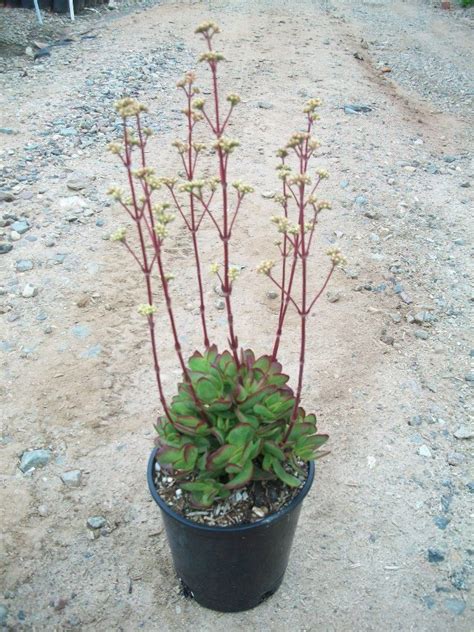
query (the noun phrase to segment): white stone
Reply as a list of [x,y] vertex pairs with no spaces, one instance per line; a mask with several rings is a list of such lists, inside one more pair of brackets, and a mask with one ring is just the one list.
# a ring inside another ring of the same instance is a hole
[[431,458],[432,455],[430,450],[427,445],[422,445],[418,450],[418,454],[421,456],[429,458]]
[[36,296],[36,295],[38,291],[34,286],[28,283],[24,286],[24,287],[22,291],[22,297],[25,298],[30,298]]

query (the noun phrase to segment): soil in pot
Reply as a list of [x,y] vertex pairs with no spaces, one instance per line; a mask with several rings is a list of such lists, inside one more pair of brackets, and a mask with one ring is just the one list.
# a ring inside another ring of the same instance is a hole
[[[212,526],[227,526],[243,524],[251,524],[282,509],[296,497],[303,486],[308,474],[307,464],[302,464],[302,468],[305,473],[299,488],[290,488],[279,480],[255,481],[243,488],[236,490],[226,499],[214,503],[212,507],[204,509],[193,507],[189,501],[190,494],[181,490],[180,485],[184,480],[177,480],[155,463],[154,483],[158,494],[171,509],[191,521]],[[191,477],[185,480],[192,480]]]

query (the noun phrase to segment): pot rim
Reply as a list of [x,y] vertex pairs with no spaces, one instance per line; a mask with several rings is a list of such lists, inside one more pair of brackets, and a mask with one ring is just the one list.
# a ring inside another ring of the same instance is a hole
[[160,509],[183,525],[207,532],[224,533],[228,533],[237,532],[241,533],[260,526],[265,527],[280,519],[292,511],[301,503],[308,493],[313,483],[315,471],[315,461],[308,462],[308,475],[304,484],[297,495],[286,505],[277,511],[253,523],[239,525],[225,526],[214,526],[204,525],[193,521],[176,512],[162,499],[157,490],[154,483],[154,472],[155,458],[158,448],[154,448],[149,458],[147,469],[147,475],[148,487],[155,502],[159,505]]

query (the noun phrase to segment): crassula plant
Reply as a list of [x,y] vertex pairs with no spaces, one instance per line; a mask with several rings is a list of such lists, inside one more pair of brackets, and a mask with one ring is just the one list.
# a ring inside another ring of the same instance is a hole
[[[137,309],[147,320],[150,333],[153,363],[162,411],[156,424],[158,449],[156,461],[178,481],[195,507],[207,507],[254,481],[278,479],[288,487],[300,487],[305,479],[307,462],[322,456],[321,448],[328,436],[317,432],[315,415],[306,413],[301,404],[305,362],[308,317],[327,285],[336,267],[345,263],[338,248],[330,248],[327,276],[321,286],[315,291],[309,277],[308,263],[320,211],[331,207],[328,202],[317,197],[317,189],[328,175],[323,169],[311,173],[310,161],[320,144],[313,136],[320,100],[311,98],[304,107],[304,129],[294,133],[285,146],[277,152],[281,194],[274,198],[280,211],[271,218],[279,238],[276,242],[277,257],[262,262],[257,268],[279,291],[279,309],[272,348],[258,358],[251,349],[240,349],[234,323],[232,295],[240,270],[230,264],[231,239],[244,198],[253,192],[253,188],[239,180],[233,181],[229,177],[231,156],[240,143],[227,135],[229,122],[241,98],[232,92],[223,98],[219,90],[218,67],[225,57],[212,46],[219,29],[213,22],[207,22],[195,29],[207,45],[199,60],[210,70],[211,97],[202,99],[194,73],[188,72],[177,85],[183,94],[186,137],[174,143],[182,162],[184,177],[159,176],[148,164],[148,144],[152,131],[143,124],[146,106],[131,98],[123,98],[115,106],[123,122],[123,137],[110,145],[111,152],[117,155],[126,170],[128,193],[115,186],[108,191],[128,215],[136,229],[136,235],[130,239],[126,229],[120,228],[111,236],[128,250],[143,274],[147,301]],[[186,361],[180,341],[172,300],[172,274],[167,270],[165,256],[171,222],[177,217],[188,230],[194,258],[203,346]],[[211,272],[216,275],[225,305],[229,348],[220,351],[210,341],[206,314],[205,285],[199,235],[203,222],[210,222],[214,227],[221,250],[220,262],[211,263]],[[156,329],[159,318],[167,318],[182,375],[176,394],[169,400],[163,389]],[[299,366],[296,388],[292,389],[278,359],[283,331],[290,308],[299,315]],[[216,167],[213,177],[200,177],[200,164],[209,155],[214,156]],[[205,145],[196,135],[204,128],[213,141]],[[166,314],[158,314],[157,301],[164,304]]]

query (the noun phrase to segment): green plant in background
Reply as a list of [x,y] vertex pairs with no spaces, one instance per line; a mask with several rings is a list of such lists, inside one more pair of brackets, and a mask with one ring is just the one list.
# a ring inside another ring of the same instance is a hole
[[[142,123],[147,107],[132,98],[124,98],[115,106],[123,121],[123,137],[109,148],[121,160],[127,175],[128,195],[117,187],[110,188],[110,194],[126,212],[136,227],[136,242],[131,242],[125,229],[119,228],[111,238],[121,243],[132,255],[144,276],[147,300],[138,310],[148,321],[154,367],[162,412],[157,422],[158,446],[157,461],[177,478],[196,506],[206,507],[253,481],[277,478],[289,487],[299,487],[305,479],[305,463],[323,455],[319,450],[329,437],[317,433],[316,418],[301,407],[308,319],[337,266],[345,265],[344,257],[335,246],[328,250],[330,266],[318,288],[314,290],[308,263],[320,212],[331,207],[329,202],[318,197],[317,189],[329,174],[321,168],[311,173],[310,161],[321,144],[312,134],[318,119],[319,99],[310,99],[304,107],[304,129],[292,134],[286,145],[277,152],[279,159],[277,170],[282,188],[275,200],[281,213],[270,218],[278,234],[276,244],[279,262],[267,258],[256,270],[267,276],[280,292],[279,311],[271,353],[257,358],[252,350],[239,348],[231,297],[240,271],[230,264],[230,245],[237,217],[245,197],[253,192],[251,185],[229,179],[231,156],[238,148],[239,141],[227,135],[229,122],[241,98],[232,92],[223,100],[220,94],[217,69],[224,57],[212,47],[219,28],[213,22],[207,22],[195,29],[203,38],[207,48],[199,60],[208,66],[211,76],[211,96],[207,99],[201,98],[194,73],[188,72],[177,85],[185,97],[186,138],[174,142],[184,168],[184,178],[157,176],[147,162],[148,140],[153,132]],[[204,349],[185,361],[177,326],[172,299],[172,275],[167,271],[164,255],[171,223],[175,216],[181,219],[192,240]],[[198,235],[203,221],[210,221],[215,228],[222,253],[221,262],[211,264],[211,272],[217,276],[226,309],[229,349],[220,353],[209,341],[200,250]],[[157,285],[164,304],[183,378],[176,394],[169,403],[163,388],[159,350],[156,338],[157,314]],[[278,360],[283,331],[290,308],[299,316],[299,367],[296,389],[291,388]],[[197,177],[203,155],[214,155],[216,162],[215,174],[205,178]],[[212,137],[210,146],[196,139],[196,131],[200,126],[207,127]]]

